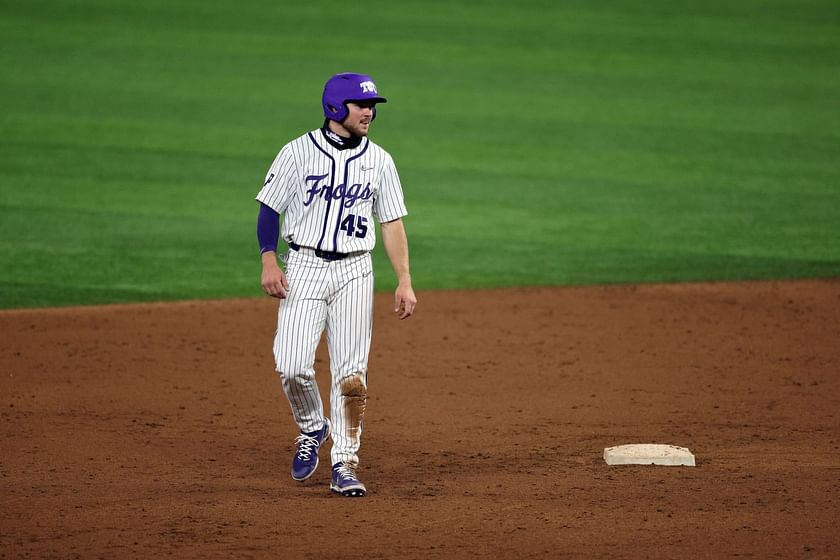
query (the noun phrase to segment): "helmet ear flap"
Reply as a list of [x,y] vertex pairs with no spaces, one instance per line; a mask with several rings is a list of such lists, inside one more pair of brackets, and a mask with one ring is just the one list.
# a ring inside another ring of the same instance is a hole
[[336,105],[327,101],[324,101],[323,105],[326,118],[332,120],[339,122],[343,122],[347,118],[349,111],[345,103],[341,102],[339,106]]

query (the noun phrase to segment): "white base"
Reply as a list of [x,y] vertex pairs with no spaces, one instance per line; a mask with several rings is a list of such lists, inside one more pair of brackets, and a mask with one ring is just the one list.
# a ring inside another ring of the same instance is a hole
[[686,448],[671,445],[653,444],[629,444],[604,449],[604,460],[609,465],[618,465],[637,464],[646,465],[651,464],[672,466],[676,465],[687,466],[695,466],[695,456]]

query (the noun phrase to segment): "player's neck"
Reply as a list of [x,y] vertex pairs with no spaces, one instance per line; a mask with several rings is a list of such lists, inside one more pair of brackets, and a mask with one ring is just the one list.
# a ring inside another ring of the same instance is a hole
[[324,137],[330,145],[340,150],[347,149],[351,149],[359,146],[361,142],[362,138],[351,133],[337,122],[327,119],[324,124],[321,130]]

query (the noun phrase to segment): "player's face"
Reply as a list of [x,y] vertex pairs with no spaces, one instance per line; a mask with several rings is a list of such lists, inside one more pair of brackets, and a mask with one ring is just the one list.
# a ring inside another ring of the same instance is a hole
[[348,112],[348,116],[342,124],[347,131],[357,136],[363,137],[367,136],[371,122],[373,118],[373,108],[376,102],[347,102]]

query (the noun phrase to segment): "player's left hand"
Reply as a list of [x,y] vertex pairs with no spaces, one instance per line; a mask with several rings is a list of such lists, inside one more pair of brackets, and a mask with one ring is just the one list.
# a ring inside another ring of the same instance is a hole
[[411,286],[399,285],[395,292],[395,305],[394,312],[400,320],[406,319],[412,315],[415,309],[417,303],[417,299]]

